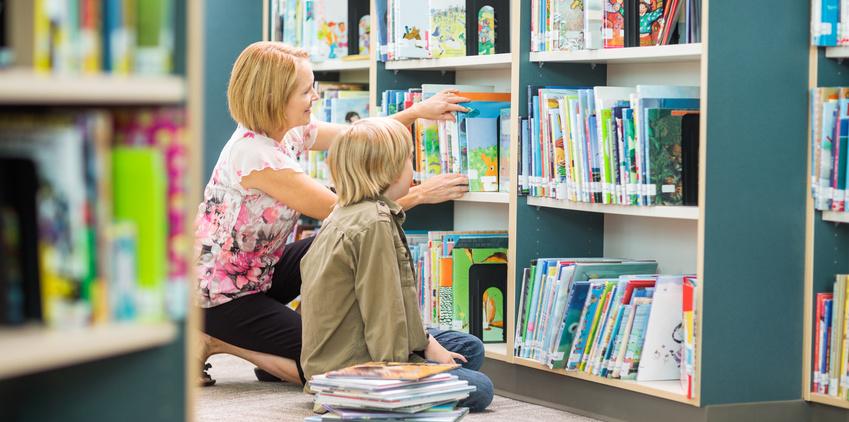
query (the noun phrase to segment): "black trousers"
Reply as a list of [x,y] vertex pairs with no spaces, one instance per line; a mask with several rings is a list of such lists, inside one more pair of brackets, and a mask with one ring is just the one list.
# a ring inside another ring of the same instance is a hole
[[208,335],[223,341],[248,350],[279,356],[295,360],[301,381],[305,382],[300,362],[302,325],[300,315],[285,305],[300,294],[301,281],[300,262],[308,250],[314,238],[313,237],[287,244],[280,261],[276,264],[270,289],[266,292],[244,296],[214,307],[204,309],[205,320],[204,330]]

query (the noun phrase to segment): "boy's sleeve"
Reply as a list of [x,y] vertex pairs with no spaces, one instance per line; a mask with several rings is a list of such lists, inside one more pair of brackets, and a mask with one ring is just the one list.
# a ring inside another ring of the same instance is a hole
[[372,359],[378,361],[407,361],[411,350],[408,337],[408,325],[392,229],[392,221],[379,220],[359,235],[354,287],[360,310],[364,323],[364,334],[367,347]]

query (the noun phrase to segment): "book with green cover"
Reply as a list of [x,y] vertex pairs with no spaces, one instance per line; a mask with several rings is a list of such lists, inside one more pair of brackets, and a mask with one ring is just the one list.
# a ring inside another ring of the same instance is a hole
[[112,152],[114,218],[118,221],[130,221],[136,226],[138,235],[137,240],[137,264],[140,302],[138,312],[141,319],[157,319],[162,318],[164,294],[164,284],[167,274],[167,226],[166,203],[167,199],[165,169],[161,152],[154,148],[137,148],[117,147]]
[[[468,248],[455,246],[452,252],[453,260],[453,273],[454,277],[453,294],[454,311],[452,329],[463,332],[470,332],[470,311],[469,300],[470,284],[469,273],[473,265],[486,264],[507,264],[507,248]],[[502,332],[504,328],[504,314],[500,323]],[[490,322],[490,327],[497,328],[498,322],[494,323]],[[496,304],[495,308],[501,309],[500,305]],[[499,299],[504,300],[503,294]]]

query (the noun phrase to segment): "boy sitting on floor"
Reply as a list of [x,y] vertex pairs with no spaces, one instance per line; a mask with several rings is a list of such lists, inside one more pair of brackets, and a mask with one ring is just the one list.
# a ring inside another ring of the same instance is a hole
[[332,180],[337,190],[338,202],[301,263],[303,340],[301,361],[306,379],[325,372],[371,361],[455,363],[455,359],[463,366],[451,372],[477,389],[459,404],[473,411],[483,411],[494,397],[492,383],[486,375],[477,371],[483,363],[484,349],[481,341],[466,333],[424,329],[418,306],[417,285],[405,234],[401,226],[405,218],[404,211],[393,201],[407,194],[412,181],[412,144],[410,131],[395,119],[364,119],[354,123],[337,138],[330,149],[328,159]]

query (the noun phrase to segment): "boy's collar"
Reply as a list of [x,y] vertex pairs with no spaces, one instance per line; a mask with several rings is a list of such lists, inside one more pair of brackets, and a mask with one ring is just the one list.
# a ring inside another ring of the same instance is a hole
[[402,207],[394,201],[383,195],[378,196],[378,201],[385,203],[390,210],[393,215],[402,219],[402,222],[405,217],[404,211]]

